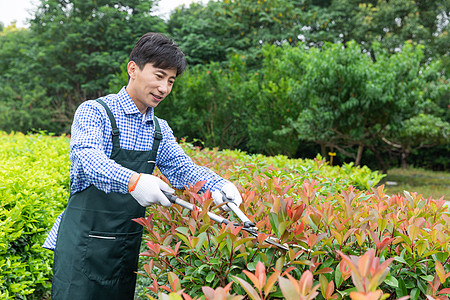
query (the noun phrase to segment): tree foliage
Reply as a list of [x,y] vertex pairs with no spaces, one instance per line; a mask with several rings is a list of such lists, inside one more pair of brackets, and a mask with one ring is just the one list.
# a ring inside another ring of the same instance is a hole
[[18,29],[13,25],[5,28],[0,37],[0,79],[2,83],[0,86],[0,128],[26,132],[34,128],[44,128],[49,125],[47,120],[51,119],[51,104],[46,95],[46,87],[45,83],[40,76],[30,73],[30,65],[34,61],[33,52],[30,48],[32,43],[33,36],[29,30]]
[[[40,122],[23,118],[25,123],[32,123],[33,127],[59,132],[67,129],[76,108],[82,101],[104,95],[110,81],[119,70],[120,65],[129,54],[134,44],[143,33],[150,31],[165,31],[165,26],[162,19],[151,15],[153,1],[128,0],[124,1],[107,1],[75,0],[71,1],[53,0],[42,0],[31,22],[30,27],[27,31],[27,39],[21,40],[20,53],[13,54],[12,65],[2,65],[1,73],[3,78],[14,78],[14,82],[20,81],[25,84],[36,83],[30,88],[46,100],[45,108],[50,110]],[[21,63],[20,68],[14,68],[14,63]],[[5,110],[14,110],[14,107],[8,106]]]
[[209,1],[207,5],[195,4],[188,7],[181,7],[172,14],[168,23],[168,31],[178,41],[180,45],[188,54],[189,60],[191,64],[206,63],[213,61],[220,62],[226,61],[229,55],[243,52],[247,55],[257,56],[261,45],[267,44],[296,43],[297,39],[297,33],[303,21],[302,1],[266,0],[226,0],[222,1]]
[[[208,147],[232,148],[236,147],[250,151],[295,156],[303,141],[310,141],[321,145],[323,154],[337,150],[344,156],[351,157],[358,165],[363,160],[363,149],[370,149],[375,155],[380,165],[386,168],[389,162],[383,156],[383,152],[397,150],[388,140],[401,134],[405,135],[405,127],[412,126],[414,117],[421,114],[436,121],[443,128],[449,124],[442,115],[436,101],[447,88],[438,86],[439,64],[422,65],[422,47],[405,44],[399,52],[393,55],[380,48],[375,54],[377,58],[376,62],[353,41],[345,45],[327,43],[320,49],[307,47],[303,44],[296,47],[286,45],[282,47],[266,45],[262,51],[262,67],[256,71],[247,69],[245,59],[236,55],[232,60],[228,68],[222,68],[216,63],[193,68],[179,81],[170,99],[157,108],[157,113],[166,118],[170,118],[179,136],[203,140]],[[414,130],[408,132],[408,148],[414,148],[422,144],[429,144],[431,137]],[[445,143],[445,134],[433,139],[433,144]]]
[[138,37],[147,31],[160,31],[174,38],[186,54],[191,68],[177,83],[172,95],[157,111],[168,119],[178,136],[202,140],[207,147],[238,148],[253,152],[299,156],[310,154],[313,158],[321,145],[323,154],[340,148],[337,161],[353,160],[364,163],[364,156],[378,156],[378,168],[385,157],[406,156],[416,158],[422,146],[438,144],[432,150],[444,153],[448,147],[445,135],[424,138],[414,127],[421,126],[423,132],[435,132],[439,120],[446,124],[450,121],[448,79],[450,40],[448,34],[450,0],[435,1],[417,0],[218,0],[178,7],[166,22],[152,13],[158,1],[127,0],[121,1],[91,0],[41,0],[28,29],[20,30],[12,26],[0,27],[0,81],[0,128],[4,130],[28,131],[42,129],[57,133],[68,132],[74,110],[82,101],[115,92],[127,83],[125,64],[130,51]]
[[429,85],[434,83],[434,79],[427,75],[438,70],[436,65],[423,66],[420,62],[423,56],[422,47],[414,47],[410,44],[405,44],[399,52],[390,56],[386,51],[379,48],[374,54],[378,58],[375,62],[366,54],[362,53],[360,48],[355,42],[349,42],[344,49],[343,44],[327,44],[320,50],[311,48],[305,58],[299,47],[291,49],[293,57],[298,56],[297,64],[307,64],[298,70],[306,70],[295,84],[298,91],[296,98],[302,99],[302,108],[297,119],[291,123],[297,131],[301,139],[314,141],[331,148],[337,148],[342,152],[352,156],[352,151],[348,152],[345,148],[359,147],[354,157],[356,165],[360,163],[363,148],[369,148],[379,160],[380,164],[384,166],[384,161],[381,157],[379,142],[387,133],[388,127],[392,129],[405,126],[405,121],[421,113],[430,113],[436,106],[426,92]]

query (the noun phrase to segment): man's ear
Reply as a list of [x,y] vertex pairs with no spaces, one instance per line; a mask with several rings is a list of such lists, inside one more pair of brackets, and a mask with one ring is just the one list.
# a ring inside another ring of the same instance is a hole
[[129,77],[129,78],[134,80],[136,75],[137,68],[138,68],[137,64],[133,61],[129,61],[127,66],[127,70]]

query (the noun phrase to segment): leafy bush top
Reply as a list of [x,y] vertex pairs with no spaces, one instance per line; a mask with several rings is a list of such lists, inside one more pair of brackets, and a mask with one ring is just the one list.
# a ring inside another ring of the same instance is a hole
[[[249,295],[253,299],[289,298],[283,289],[293,290],[297,284],[308,286],[301,299],[339,299],[347,297],[354,299],[385,299],[384,291],[398,297],[410,295],[411,299],[422,299],[427,296],[444,299],[450,285],[450,266],[450,212],[443,199],[425,199],[419,194],[406,192],[402,195],[387,196],[381,186],[362,191],[352,185],[352,175],[360,175],[365,169],[347,167],[331,167],[319,158],[312,161],[292,161],[277,157],[248,156],[242,153],[210,150],[203,150],[195,156],[197,160],[212,167],[223,176],[235,181],[243,197],[241,208],[263,233],[254,239],[238,226],[214,224],[206,213],[209,209],[220,214],[220,209],[214,208],[209,192],[198,195],[202,182],[178,192],[179,196],[199,206],[200,210],[189,211],[177,206],[167,209],[157,207],[151,208],[149,217],[136,220],[146,228],[147,250],[142,254],[151,258],[144,268],[151,291],[150,299],[156,295],[163,299],[162,289],[172,293],[183,291],[184,299],[190,299],[189,295],[210,294],[211,290],[223,288],[227,295]],[[289,247],[289,251],[279,250],[262,241],[270,235]],[[380,175],[369,172],[364,175],[372,180]],[[336,172],[336,178],[330,179],[327,171]],[[336,171],[349,171],[350,177]],[[314,292],[320,286],[321,293]],[[286,277],[290,283],[281,278]]]
[[27,136],[19,133],[9,134],[0,131],[0,225],[1,229],[0,234],[0,298],[16,298],[20,299],[33,292],[36,297],[47,291],[50,287],[51,271],[53,256],[52,252],[41,248],[46,236],[46,232],[51,228],[56,217],[64,208],[69,194],[69,169],[70,165],[68,156],[69,140],[65,137],[53,137],[43,134],[31,135]]

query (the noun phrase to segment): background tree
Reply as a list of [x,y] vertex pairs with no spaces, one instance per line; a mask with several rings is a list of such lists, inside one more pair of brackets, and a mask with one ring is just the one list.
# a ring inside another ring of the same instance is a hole
[[[450,0],[435,1],[423,0],[332,0],[326,1],[310,0],[308,4],[308,11],[316,11],[317,18],[305,31],[307,42],[320,40],[324,41],[345,43],[351,40],[356,40],[365,50],[370,50],[373,42],[380,43],[382,47],[394,52],[403,46],[404,42],[410,40],[426,46],[424,50],[425,58],[433,57],[441,55],[448,55],[449,43],[447,30],[449,22],[450,6]],[[447,44],[447,47],[439,47],[443,44]],[[327,35],[322,34],[325,30]]]
[[[409,127],[427,127],[434,118],[450,123],[448,75],[450,41],[448,34],[450,0],[435,1],[415,0],[285,0],[221,0],[181,7],[165,22],[152,14],[156,2],[139,0],[110,1],[102,0],[42,0],[28,30],[3,30],[0,36],[0,98],[0,129],[26,131],[43,129],[57,133],[68,132],[74,110],[82,101],[115,92],[127,83],[126,64],[128,54],[137,38],[144,32],[160,31],[174,38],[185,52],[191,68],[178,80],[173,94],[157,109],[157,114],[170,120],[175,133],[180,137],[202,140],[208,147],[237,148],[251,152],[269,154],[285,154],[292,157],[315,156],[321,146],[323,155],[329,150],[340,149],[339,161],[352,160],[377,167],[396,160],[386,161],[385,157],[397,153],[394,144],[410,150],[407,161],[417,160],[430,166],[443,168],[450,163],[447,153],[449,144],[445,139],[420,140],[419,130],[405,130]],[[420,144],[439,143],[432,148],[415,150]],[[407,145],[401,135],[416,142]],[[423,114],[425,119],[416,119]]]
[[[432,113],[438,94],[434,99],[426,97],[424,92],[432,79],[427,74],[437,70],[420,64],[423,56],[422,47],[415,47],[410,44],[405,44],[400,52],[390,56],[386,50],[380,49],[376,51],[377,61],[373,62],[368,55],[361,52],[361,48],[355,42],[348,42],[346,49],[339,44],[326,44],[321,50],[309,49],[306,63],[308,67],[301,81],[297,82],[299,99],[302,95],[302,109],[299,113],[298,118],[291,124],[297,129],[300,139],[311,140],[331,148],[336,148],[346,155],[353,157],[356,165],[360,164],[364,148],[368,148],[374,153],[383,169],[387,168],[386,161],[382,157],[382,148],[378,145],[388,128],[400,128],[411,124],[405,121],[421,113]],[[291,50],[295,53],[303,51],[299,47]],[[357,147],[357,151],[348,151]]]
[[444,144],[450,140],[450,124],[440,118],[433,115],[425,114],[420,114],[404,121],[401,127],[395,132],[391,132],[392,139],[389,141],[390,136],[386,137],[383,137],[383,141],[390,146],[391,146],[393,151],[399,152],[401,159],[401,165],[404,170],[408,167],[408,157],[412,152],[425,147],[433,147],[440,144]]
[[120,69],[120,65],[127,57],[137,39],[143,34],[149,31],[165,31],[165,25],[161,19],[152,15],[153,1],[127,0],[123,1],[85,0],[62,1],[58,0],[42,0],[31,22],[30,29],[31,40],[27,47],[22,48],[23,53],[28,60],[26,70],[30,77],[38,77],[40,81],[45,83],[45,93],[48,103],[47,108],[51,111],[52,117],[47,120],[48,125],[38,127],[55,132],[67,129],[77,106],[86,99],[94,99],[105,94],[109,82]]
[[47,128],[52,124],[49,122],[52,118],[49,108],[51,104],[46,95],[46,82],[37,74],[30,73],[30,64],[34,62],[33,42],[32,44],[33,36],[29,30],[15,28],[17,27],[13,24],[4,28],[0,35],[0,80],[2,84],[0,84],[0,128],[4,130],[11,130],[26,132],[34,128]]
[[206,5],[198,4],[193,4],[188,7],[180,7],[172,14],[168,23],[168,33],[175,38],[186,52],[191,64],[206,63],[213,61],[222,62],[226,61],[229,55],[240,53],[252,58],[251,64],[257,64],[256,57],[260,58],[259,51],[263,44],[280,44],[284,42],[295,44],[297,40],[297,35],[303,19],[303,6],[301,1],[285,0],[225,0],[223,1],[209,1]]
[[176,80],[176,85],[168,99],[159,105],[156,112],[159,116],[169,120],[174,129],[177,136],[187,138],[191,140],[201,140],[206,147],[232,148],[247,149],[247,121],[254,110],[252,106],[257,90],[258,82],[252,78],[253,74],[247,72],[245,63],[236,56],[227,67],[221,67],[219,63],[215,62],[205,65],[192,66],[184,75]]

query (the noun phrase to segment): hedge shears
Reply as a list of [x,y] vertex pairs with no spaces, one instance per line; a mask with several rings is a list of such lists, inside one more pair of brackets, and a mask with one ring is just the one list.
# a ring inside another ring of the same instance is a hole
[[[243,230],[251,234],[252,236],[257,237],[260,232],[258,230],[254,223],[249,220],[248,218],[231,199],[227,198],[225,194],[222,191],[223,199],[226,204],[235,215],[240,219],[243,224],[242,230]],[[187,209],[192,211],[194,209],[194,205],[186,201],[181,199],[174,195],[163,191],[166,196],[173,204],[177,204]],[[230,223],[229,220],[222,217],[211,212],[207,212],[207,214],[211,219],[220,224],[223,223],[226,225]],[[288,251],[290,249],[286,246],[276,242],[273,237],[267,237],[264,241],[281,249]],[[239,226],[241,225],[235,222],[234,226]],[[199,208],[200,212],[202,210]]]

